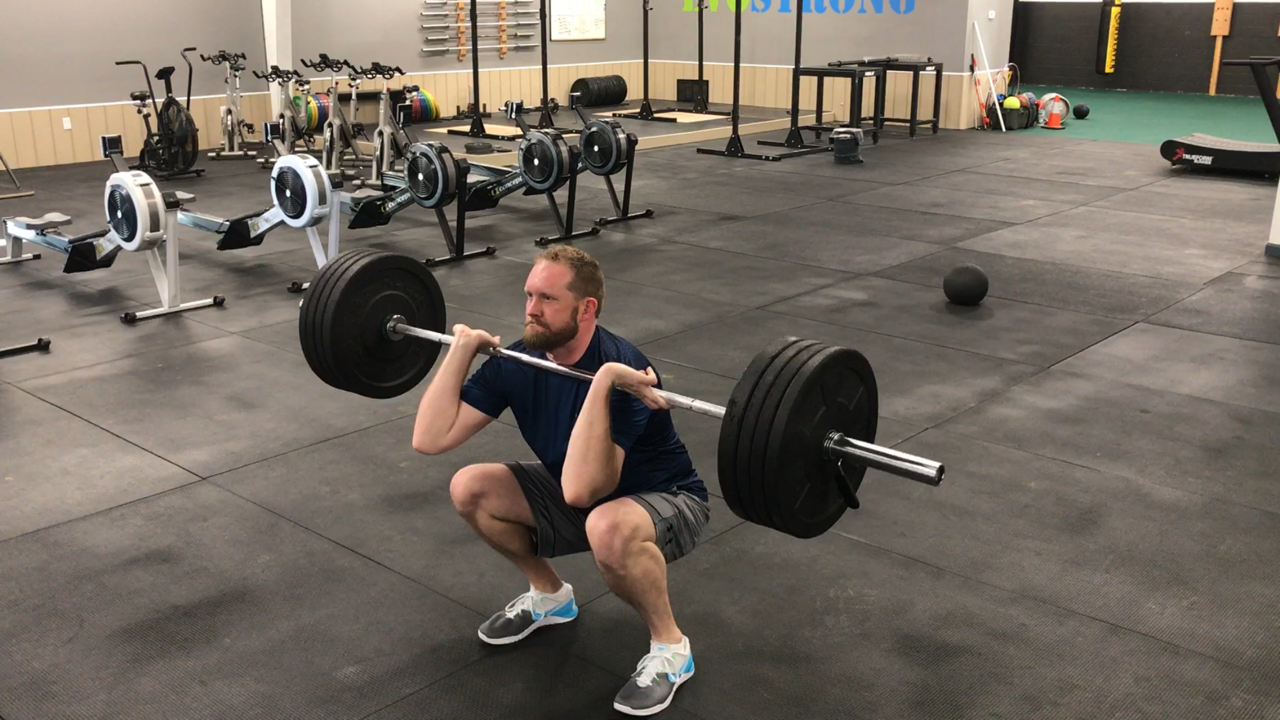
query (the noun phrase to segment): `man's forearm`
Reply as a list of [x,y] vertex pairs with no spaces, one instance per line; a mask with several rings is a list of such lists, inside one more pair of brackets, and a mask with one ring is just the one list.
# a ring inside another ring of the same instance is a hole
[[592,384],[570,437],[562,478],[562,484],[566,502],[577,507],[587,507],[617,488],[620,472],[617,446],[613,443],[610,420],[611,382],[598,376]]
[[420,402],[414,429],[413,444],[415,448],[429,448],[446,437],[456,421],[460,405],[460,392],[471,363],[476,355],[476,349],[468,344],[455,344],[450,347]]

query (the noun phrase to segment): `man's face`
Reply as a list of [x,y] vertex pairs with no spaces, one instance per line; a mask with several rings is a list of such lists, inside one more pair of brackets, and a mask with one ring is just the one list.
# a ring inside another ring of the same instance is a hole
[[574,339],[579,331],[579,316],[584,301],[578,301],[568,287],[572,277],[571,270],[557,263],[537,262],[526,280],[526,311],[524,341],[528,348],[535,351],[547,352],[564,346]]

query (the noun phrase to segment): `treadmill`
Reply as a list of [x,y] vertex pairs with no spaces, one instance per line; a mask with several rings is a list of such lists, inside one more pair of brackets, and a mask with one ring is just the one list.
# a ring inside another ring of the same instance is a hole
[[[1165,141],[1160,148],[1161,156],[1173,165],[1209,170],[1224,170],[1271,175],[1280,174],[1280,144],[1245,142],[1197,133]],[[1276,83],[1271,80],[1268,67],[1280,67],[1280,57],[1254,56],[1249,59],[1225,60],[1221,64],[1229,66],[1247,66],[1251,70],[1278,141],[1280,141],[1280,103],[1276,96]]]

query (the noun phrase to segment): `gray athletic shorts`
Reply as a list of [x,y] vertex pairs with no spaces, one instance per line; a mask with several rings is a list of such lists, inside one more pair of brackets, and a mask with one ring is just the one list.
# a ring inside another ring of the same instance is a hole
[[[586,532],[586,520],[591,510],[572,507],[565,501],[560,483],[539,463],[510,462],[505,464],[513,473],[530,506],[536,527],[531,530],[539,557],[550,558],[591,551]],[[628,496],[648,511],[654,523],[657,543],[667,562],[671,563],[689,553],[697,543],[710,517],[708,504],[686,491],[642,493]]]

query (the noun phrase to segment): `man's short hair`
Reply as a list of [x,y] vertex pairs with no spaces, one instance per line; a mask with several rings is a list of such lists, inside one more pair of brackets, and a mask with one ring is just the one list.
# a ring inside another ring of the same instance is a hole
[[539,254],[536,260],[555,263],[565,266],[571,271],[572,276],[568,286],[570,291],[579,299],[590,297],[597,300],[596,318],[602,313],[605,296],[605,283],[604,276],[599,264],[592,256],[578,248],[566,245],[556,245]]

